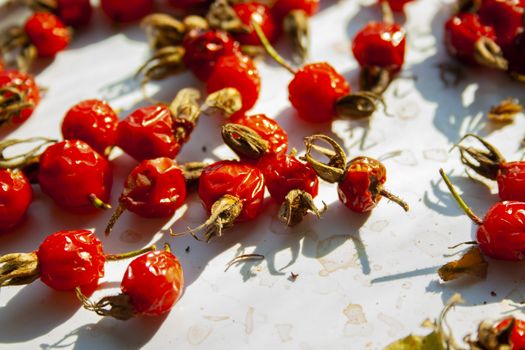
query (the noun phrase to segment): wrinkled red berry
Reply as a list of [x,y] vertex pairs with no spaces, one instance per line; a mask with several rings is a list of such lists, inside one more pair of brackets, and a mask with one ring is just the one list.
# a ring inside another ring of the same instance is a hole
[[305,12],[309,16],[311,16],[317,12],[319,7],[319,0],[277,0],[274,4],[271,9],[272,13],[275,17],[277,22],[281,23],[284,18],[293,10],[301,10]]
[[382,2],[387,1],[390,6],[391,9],[395,12],[401,12],[403,11],[406,4],[411,2],[415,0],[378,0],[378,2]]
[[136,21],[142,18],[151,13],[153,9],[154,1],[152,0],[101,0],[100,3],[102,9],[107,16],[112,20],[116,22],[131,22]]
[[75,27],[85,26],[90,22],[92,15],[93,10],[91,5],[90,0],[57,0],[57,7],[55,11],[56,15],[67,25]]
[[251,22],[253,18],[260,26],[263,32],[270,42],[273,42],[277,40],[279,35],[279,31],[270,9],[267,5],[255,2],[242,2],[233,5],[233,8],[240,20],[250,29],[250,33],[238,33],[234,34],[235,38],[243,45],[261,45],[261,42],[254,30]]
[[493,27],[496,34],[496,43],[503,47],[512,43],[517,34],[523,30],[524,2],[519,0],[482,0],[478,13],[482,22]]
[[53,57],[59,52],[65,49],[69,44],[71,40],[71,36],[69,31],[59,18],[53,14],[46,12],[38,12],[31,15],[24,25],[24,30],[31,42],[37,49],[38,56],[43,57]]
[[511,45],[507,45],[504,49],[505,58],[509,61],[509,71],[521,75],[525,75],[525,31],[516,36],[514,40]]
[[0,231],[6,231],[11,229],[21,222],[25,215],[32,200],[32,188],[28,179],[22,172],[18,170],[0,169]]
[[9,113],[0,106],[0,124],[7,122],[11,122],[14,124],[19,124],[25,121],[29,118],[40,101],[40,94],[39,89],[32,76],[26,74],[15,70],[9,70],[0,72],[0,88],[1,96],[7,99],[12,96],[12,92],[7,90],[14,90],[23,97],[22,102],[23,107]]
[[239,52],[239,47],[238,42],[234,40],[228,33],[216,30],[206,30],[208,31],[193,30],[184,38],[183,45],[185,52],[183,59],[184,63],[194,74],[199,80],[206,82],[210,76],[218,59],[222,56],[234,54]]
[[300,118],[310,122],[329,122],[336,116],[335,104],[338,99],[350,93],[350,87],[345,78],[336,71],[332,66],[327,63],[322,62],[305,65],[295,75],[288,87],[289,93],[289,99],[291,103],[297,111]]
[[108,161],[83,141],[75,140],[66,140],[48,147],[40,157],[38,176],[38,181],[43,192],[52,198],[58,205],[67,210],[79,213],[91,212],[95,210],[92,200],[93,196],[104,202],[108,202],[111,193],[112,177],[112,170]]
[[288,146],[288,138],[287,134],[275,120],[268,118],[265,114],[247,115],[242,114],[234,116],[229,120],[233,123],[238,124],[248,127],[257,133],[264,140],[268,141],[269,145],[269,149],[268,150],[269,154],[282,154],[287,152]]
[[98,152],[103,155],[108,149],[116,144],[116,132],[119,120],[117,115],[113,110],[106,102],[98,100],[85,100],[72,107],[66,114],[61,128],[64,139],[77,139],[85,142]]

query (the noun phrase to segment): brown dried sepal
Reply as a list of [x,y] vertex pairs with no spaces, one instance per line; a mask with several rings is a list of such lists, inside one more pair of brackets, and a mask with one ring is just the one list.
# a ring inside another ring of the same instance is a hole
[[517,72],[510,71],[509,73],[512,79],[516,81],[521,83],[525,83],[525,75]]
[[224,142],[240,157],[252,159],[259,159],[269,152],[269,143],[265,140],[256,132],[250,128],[239,124],[231,123],[227,123],[221,129],[221,134]]
[[[42,149],[53,143],[57,143],[57,140],[41,137],[35,137],[27,139],[11,139],[0,141],[0,168],[7,169],[21,169],[27,166],[33,165],[38,162]],[[21,144],[26,144],[28,143],[38,143],[33,148],[26,152],[8,157],[4,156],[4,152],[7,148]]]
[[181,45],[187,30],[186,25],[182,22],[169,15],[160,13],[156,13],[146,16],[141,22],[141,27],[143,27],[146,33],[150,46],[154,51],[164,47]]
[[58,1],[56,0],[24,0],[21,2],[23,2],[29,6],[32,10],[37,11],[44,11],[53,12],[57,9],[58,5]]
[[294,59],[297,63],[301,63],[305,62],[308,56],[309,38],[309,31],[308,16],[304,10],[293,10],[283,19],[283,27],[284,31],[291,41],[294,54]]
[[438,270],[438,274],[443,281],[447,282],[461,277],[465,275],[471,275],[481,279],[485,279],[487,274],[488,264],[484,258],[479,248],[480,247],[471,247],[460,259],[447,263]]
[[488,115],[489,120],[502,123],[508,123],[513,121],[515,116],[519,113],[523,111],[523,107],[516,99],[508,98],[500,102],[501,103],[497,105],[492,107],[489,112]]
[[371,92],[375,94],[380,95],[387,89],[392,80],[392,74],[390,70],[382,67],[376,66],[366,66],[361,68],[360,72],[359,81],[359,85],[361,90]]
[[386,106],[381,96],[376,93],[368,91],[359,91],[342,97],[338,99],[335,105],[335,109],[337,114],[342,117],[354,118],[356,119],[367,118],[373,115],[377,110],[377,105],[380,103]]
[[[466,166],[470,168],[480,175],[489,179],[494,180],[497,178],[501,164],[505,162],[505,159],[499,150],[479,136],[468,133],[458,143],[461,156],[460,161]],[[482,150],[471,147],[465,147],[460,144],[462,141],[468,137],[472,137],[481,142],[485,149],[486,150]]]
[[[319,134],[305,137],[304,141],[306,148],[306,153],[304,158],[313,168],[319,177],[328,182],[333,183],[339,182],[344,176],[346,169],[346,155],[343,149],[336,141],[325,135]],[[328,162],[324,163],[314,158],[312,152],[314,151],[318,152],[324,156],[328,157]],[[331,149],[317,145],[319,141],[327,143],[331,146]]]
[[143,84],[151,80],[160,80],[170,75],[180,73],[184,68],[183,58],[185,51],[182,46],[167,46],[155,51],[152,57],[145,62],[137,71],[136,75],[142,74],[144,77],[142,81]]
[[314,213],[318,219],[327,208],[326,204],[323,209],[318,209],[313,201],[313,197],[308,193],[302,190],[295,189],[289,192],[285,198],[285,201],[281,205],[279,212],[279,219],[288,226],[292,227],[300,223],[304,217],[310,212]]
[[[237,218],[241,214],[243,207],[242,203],[237,197],[229,195],[225,195],[214,203],[211,209],[211,214],[206,222],[194,229],[190,230],[191,235],[198,240],[208,242],[215,237],[220,237],[225,229],[231,228]],[[204,229],[204,234],[203,238],[200,238],[194,233]]]
[[19,90],[17,86],[8,86],[0,88],[0,126],[5,124],[9,124],[13,118],[17,116],[26,108],[30,108],[34,107],[34,103],[27,102],[27,95]]
[[196,186],[198,183],[201,175],[205,167],[206,167],[210,164],[201,162],[189,162],[179,165],[183,172],[186,183],[188,187]]
[[482,0],[458,0],[456,5],[457,11],[457,12],[462,13],[467,13],[465,12],[473,13],[477,13],[481,6]]
[[505,72],[508,68],[508,62],[504,57],[503,52],[498,44],[493,40],[486,37],[482,37],[476,41],[474,48],[474,58],[480,65],[495,69],[504,70]]
[[241,21],[237,15],[235,11],[229,4],[227,0],[217,0],[212,3],[206,16],[209,26],[214,29],[218,29],[230,32],[239,33],[245,33],[250,32],[250,28]]
[[[31,41],[21,26],[12,26],[3,31],[0,35],[0,52],[4,57],[9,56],[15,57],[15,63],[19,71],[26,72],[37,56],[37,51],[35,46],[31,42]],[[12,63],[6,62],[9,66]]]
[[128,295],[123,293],[113,296],[108,296],[104,297],[95,303],[90,300],[81,292],[80,288],[76,287],[76,294],[85,309],[92,311],[101,316],[109,316],[124,321],[133,318],[136,314],[135,310]]
[[13,253],[0,256],[0,287],[6,286],[23,285],[29,284],[40,277],[38,258],[36,252],[31,253]]
[[188,140],[191,132],[194,128],[200,116],[201,112],[199,101],[201,94],[197,89],[191,88],[184,88],[179,91],[169,107],[175,124],[177,126],[174,131],[175,138],[184,142]]
[[186,31],[187,33],[192,30],[207,30],[209,29],[209,25],[206,19],[203,17],[196,15],[188,15],[182,19],[183,24],[186,26]]
[[469,345],[471,350],[512,350],[511,340],[510,340],[515,321],[513,317],[508,325],[499,329],[496,328],[492,322],[486,321],[481,322],[478,329],[477,339],[471,339],[467,336],[464,341]]
[[210,111],[218,111],[227,117],[237,112],[242,109],[242,97],[239,91],[234,88],[229,87],[217,91],[213,93],[209,94],[204,103],[205,107],[204,110],[206,113],[210,113]]

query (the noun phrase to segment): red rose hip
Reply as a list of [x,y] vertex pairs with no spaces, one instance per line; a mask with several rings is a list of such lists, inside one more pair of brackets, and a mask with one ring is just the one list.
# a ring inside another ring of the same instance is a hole
[[69,31],[59,18],[51,13],[43,12],[38,12],[31,15],[24,25],[24,30],[30,41],[36,48],[39,57],[54,57],[59,52],[65,49],[69,44],[71,40],[71,35]]
[[0,71],[0,126],[7,123],[20,124],[27,120],[31,115],[40,102],[40,92],[38,87],[35,82],[33,77],[24,73],[14,70],[9,70],[5,71]]
[[154,0],[101,0],[100,5],[103,11],[112,21],[125,23],[137,21],[150,13],[153,10]]
[[28,179],[20,170],[0,169],[0,231],[7,231],[11,229],[21,222],[27,211],[32,200],[32,189]]
[[252,20],[256,21],[270,42],[276,41],[279,35],[279,31],[269,7],[263,4],[255,2],[245,2],[241,3],[233,4],[233,8],[239,19],[251,30],[247,33],[239,33],[234,35],[235,39],[239,41],[241,45],[261,45],[261,42],[256,33],[253,31]]

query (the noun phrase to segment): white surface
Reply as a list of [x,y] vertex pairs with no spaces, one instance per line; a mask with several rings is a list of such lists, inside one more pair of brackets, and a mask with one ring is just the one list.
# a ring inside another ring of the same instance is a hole
[[[198,243],[190,237],[171,238],[158,233],[165,224],[162,220],[147,220],[125,213],[110,238],[102,238],[107,252],[121,252],[168,240],[181,260],[186,275],[186,293],[169,315],[163,318],[139,318],[126,322],[100,317],[81,308],[72,294],[54,292],[38,281],[29,286],[0,290],[0,348],[4,349],[107,349],[111,348],[180,349],[272,348],[309,349],[378,349],[410,332],[427,332],[418,327],[425,317],[436,317],[445,300],[459,290],[467,302],[450,314],[458,337],[474,331],[479,319],[498,317],[516,309],[516,304],[525,299],[525,265],[491,261],[487,281],[468,280],[444,285],[438,279],[434,268],[449,260],[447,246],[472,239],[475,227],[458,209],[439,180],[438,168],[454,169],[452,179],[480,216],[497,199],[493,189],[471,182],[464,175],[457,153],[446,152],[467,130],[488,137],[510,159],[520,158],[519,143],[524,134],[523,114],[513,124],[496,130],[487,124],[483,112],[506,96],[523,97],[523,86],[510,81],[502,74],[468,69],[468,78],[456,88],[444,88],[435,64],[449,60],[442,44],[442,26],[449,13],[449,5],[436,0],[419,0],[408,8],[407,30],[410,36],[405,76],[417,75],[417,81],[397,80],[385,95],[394,118],[379,112],[373,117],[365,151],[357,148],[364,124],[342,120],[334,122],[331,129],[343,141],[350,156],[365,155],[380,157],[396,151],[401,155],[385,161],[389,173],[388,188],[408,201],[412,210],[407,214],[385,199],[369,216],[350,213],[337,200],[335,187],[323,183],[319,199],[329,204],[329,210],[320,221],[309,216],[300,226],[288,231],[274,218],[278,207],[269,203],[266,212],[255,222],[241,225],[210,244]],[[131,76],[149,53],[144,37],[139,28],[113,28],[98,13],[92,26],[78,35],[71,47],[39,71],[37,83],[50,89],[32,118],[16,130],[2,130],[0,136],[13,138],[40,135],[59,137],[59,125],[67,108],[84,98],[106,98],[114,107],[129,111],[142,96]],[[380,18],[376,8],[360,8],[357,1],[336,2],[323,0],[322,11],[312,19],[312,61],[329,60],[356,87],[358,70],[349,48],[350,39],[368,20]],[[62,229],[95,228],[100,235],[111,213],[89,216],[74,216],[63,212],[35,187],[35,199],[25,223],[15,232],[0,237],[0,253],[35,250],[46,235]],[[303,150],[302,137],[318,131],[331,133],[329,126],[306,124],[298,119],[288,104],[286,87],[291,76],[269,61],[258,63],[263,79],[262,92],[255,110],[276,118],[290,134],[290,146]],[[220,145],[219,120],[204,117],[178,159],[182,162],[204,158],[209,160],[231,155]],[[177,233],[204,221],[205,213],[194,194],[172,223]],[[202,86],[187,73],[164,81],[154,98],[169,101],[182,86]],[[115,293],[127,262],[108,264],[100,295]],[[115,159],[114,205],[124,177],[135,164],[127,155]],[[224,272],[226,262],[243,252],[265,254],[266,261],[241,263]],[[300,274],[295,283],[287,279],[291,271]],[[404,98],[393,97],[397,85]]]

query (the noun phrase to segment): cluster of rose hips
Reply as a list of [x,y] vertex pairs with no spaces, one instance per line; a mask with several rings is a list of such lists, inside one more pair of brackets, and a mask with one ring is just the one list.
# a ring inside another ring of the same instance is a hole
[[445,37],[446,45],[450,54],[469,65],[479,65],[501,70],[508,72],[515,79],[522,80],[525,73],[525,37],[523,19],[525,8],[525,1],[521,0],[470,0],[461,2],[457,13],[445,23]]

